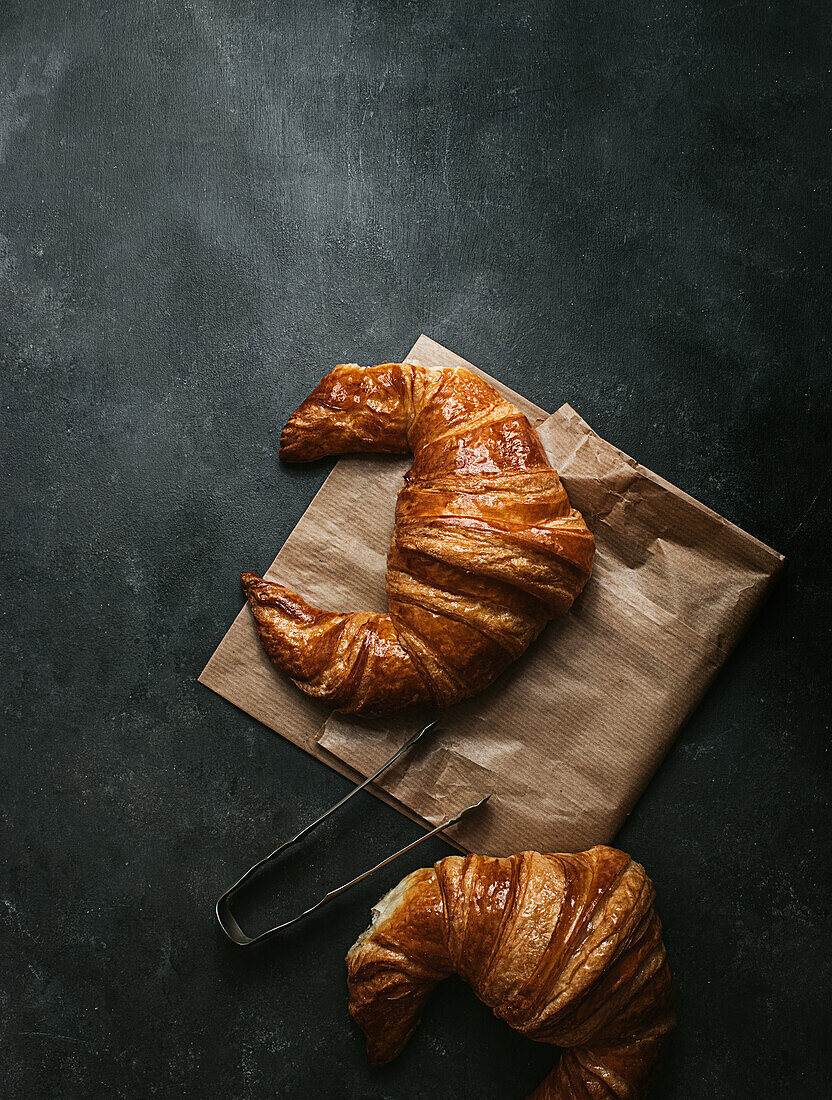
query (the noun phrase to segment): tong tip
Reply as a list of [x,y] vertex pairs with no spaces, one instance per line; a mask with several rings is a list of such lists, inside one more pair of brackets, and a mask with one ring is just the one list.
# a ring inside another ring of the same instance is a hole
[[404,747],[408,748],[415,744],[429,732],[435,728],[439,723],[439,718],[430,722],[410,738]]
[[483,806],[490,798],[493,792],[489,792],[486,796],[464,808],[456,815],[448,821],[441,828],[448,827],[459,822],[464,817]]

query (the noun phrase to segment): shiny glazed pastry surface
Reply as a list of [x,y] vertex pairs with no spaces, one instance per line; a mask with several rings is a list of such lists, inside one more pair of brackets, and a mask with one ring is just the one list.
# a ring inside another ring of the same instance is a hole
[[566,613],[590,575],[595,543],[579,512],[574,510],[531,425],[520,412],[474,373],[460,369],[433,370],[407,363],[364,368],[353,364],[336,366],[291,417],[282,432],[280,455],[286,461],[309,461],[328,455],[359,451],[415,454],[397,501],[395,526],[387,561],[388,615],[317,610],[284,586],[245,572],[241,578],[262,644],[270,659],[308,694],[345,713],[380,714],[418,704],[449,705],[482,690],[528,647],[549,620]]
[[413,1034],[430,993],[439,981],[457,972],[500,1019],[531,1039],[564,1047],[559,1063],[528,1100],[634,1100],[645,1095],[668,1034],[674,1027],[673,990],[651,883],[642,868],[623,853],[605,846],[572,855],[525,852],[506,858],[450,857],[408,876],[373,909],[373,923],[347,954],[350,1012],[365,1033],[370,1063],[383,1064],[396,1057]]

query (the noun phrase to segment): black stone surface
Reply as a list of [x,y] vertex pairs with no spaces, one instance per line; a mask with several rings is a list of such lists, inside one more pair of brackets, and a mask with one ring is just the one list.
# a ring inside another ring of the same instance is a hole
[[[414,1042],[391,1068],[371,1072],[346,1009],[344,957],[378,895],[408,870],[448,852],[439,842],[353,893],[285,942],[250,958],[223,943],[211,913],[216,896],[253,858],[346,792],[346,782],[197,685],[196,676],[240,605],[239,569],[266,567],[329,469],[280,467],[275,452],[282,421],[333,362],[400,357],[423,330],[551,410],[567,399],[608,439],[791,557],[791,568],[680,739],[618,839],[654,876],[677,988],[680,1024],[656,1098],[821,1097],[829,1087],[828,927],[829,365],[829,10],[822,0],[535,3],[156,0],[122,3],[4,0],[0,8],[0,332],[2,351],[3,788],[0,971],[5,1098],[523,1098],[554,1062],[557,1052],[511,1034],[457,981],[438,989]],[[419,833],[413,824],[365,795],[341,823],[293,863],[277,908],[287,912]]]

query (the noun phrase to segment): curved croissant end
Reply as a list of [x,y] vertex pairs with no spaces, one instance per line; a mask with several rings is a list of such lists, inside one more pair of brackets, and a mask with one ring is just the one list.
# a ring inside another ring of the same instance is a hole
[[575,855],[524,853],[502,859],[475,856],[446,858],[407,877],[373,909],[373,922],[347,954],[350,1012],[365,1033],[370,1063],[383,1064],[396,1057],[415,1030],[427,999],[439,980],[458,973],[498,1017],[529,1038],[565,1048],[559,1063],[528,1100],[638,1099],[649,1085],[666,1038],[674,1026],[672,982],[661,935],[661,925],[653,907],[654,890],[642,867],[623,853],[605,846]]
[[290,418],[281,435],[281,459],[298,462],[351,451],[413,452],[415,458],[398,498],[387,576],[389,614],[331,614],[310,606],[287,588],[243,573],[244,587],[265,652],[303,691],[346,713],[380,714],[423,702],[445,707],[485,688],[534,640],[549,619],[565,614],[591,574],[594,539],[569,499],[528,420],[492,387],[467,369],[430,370],[405,362],[365,368],[352,364],[336,366]]

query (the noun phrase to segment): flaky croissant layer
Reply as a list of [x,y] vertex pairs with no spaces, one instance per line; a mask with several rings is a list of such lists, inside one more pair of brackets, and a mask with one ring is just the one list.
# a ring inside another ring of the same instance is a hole
[[431,370],[408,362],[365,368],[352,364],[336,366],[290,418],[281,436],[281,458],[301,462],[350,451],[413,452],[415,458],[399,496],[387,567],[388,614],[333,613],[314,608],[286,587],[246,572],[241,577],[263,647],[275,665],[290,676],[303,691],[346,713],[379,714],[417,704],[447,706],[483,689],[529,646],[550,619],[565,614],[591,574],[594,539],[574,509],[533,428],[521,413],[480,377],[464,369]]
[[602,846],[574,855],[525,852],[506,858],[450,857],[408,876],[373,909],[373,922],[347,954],[350,1012],[365,1033],[370,1063],[382,1064],[396,1057],[415,1030],[425,1003],[438,981],[458,973],[498,1017],[529,1038],[565,1048],[557,1066],[528,1100],[576,1100],[582,1098],[637,1100],[649,1086],[666,1037],[674,1026],[672,983],[654,903],[654,889],[643,868],[622,852]]

